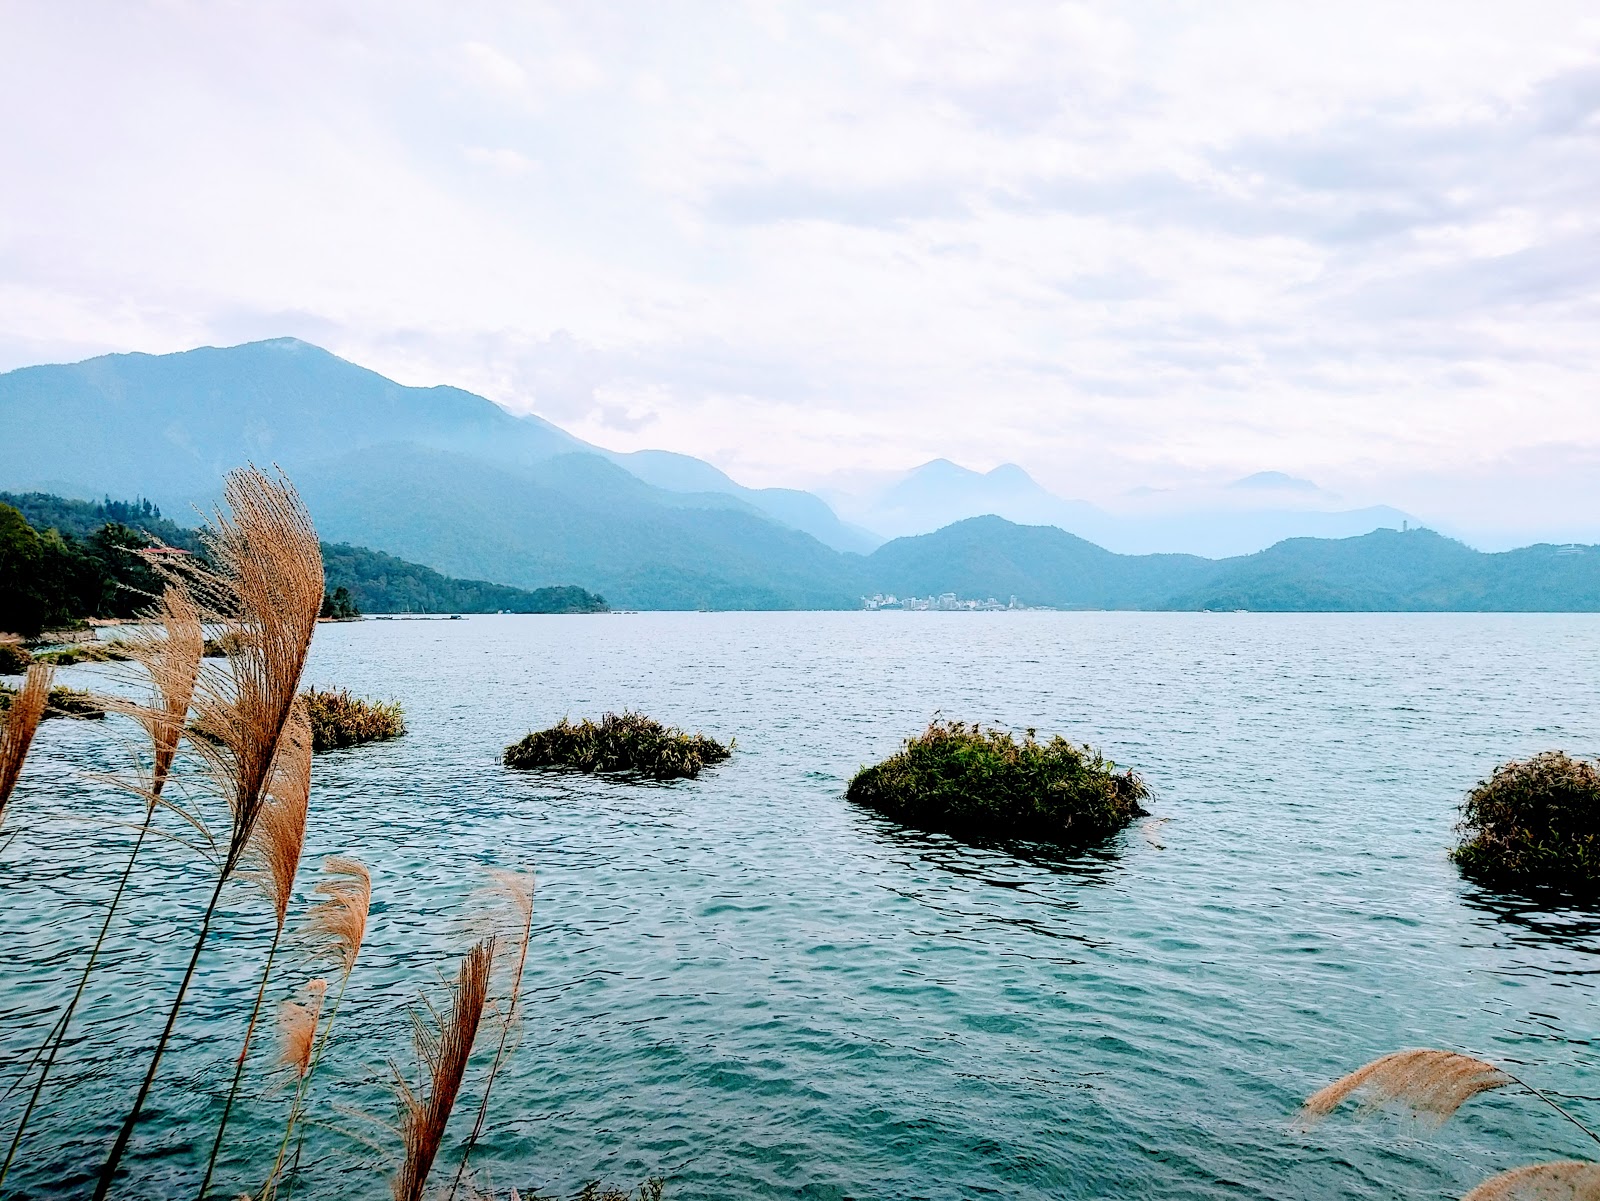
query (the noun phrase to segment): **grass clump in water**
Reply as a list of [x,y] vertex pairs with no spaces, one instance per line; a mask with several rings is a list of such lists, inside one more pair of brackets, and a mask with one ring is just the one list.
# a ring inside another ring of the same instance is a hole
[[307,689],[302,695],[313,735],[313,750],[318,752],[399,737],[406,732],[403,711],[398,703],[369,701],[354,697],[346,689],[328,690]]
[[506,766],[521,769],[544,768],[570,768],[585,772],[627,772],[657,780],[697,777],[703,767],[729,759],[734,743],[724,745],[706,736],[669,728],[642,714],[626,711],[621,714],[606,713],[598,724],[586,719],[577,725],[564,718],[555,727],[532,733],[506,749],[503,759]]
[[1451,855],[1465,873],[1491,883],[1551,887],[1589,893],[1600,891],[1600,766],[1554,751],[1501,765],[1466,796],[1458,829],[1464,838]]
[[[65,717],[81,719],[104,719],[107,713],[104,703],[92,693],[57,685],[50,689],[46,706],[42,714],[42,719]],[[7,712],[18,693],[18,689],[0,684],[0,713]]]
[[1131,770],[1121,770],[1090,747],[1076,745],[1058,736],[1039,743],[1030,729],[1020,743],[1011,734],[966,723],[936,721],[889,759],[859,771],[847,787],[847,799],[911,826],[961,837],[1021,838],[1067,846],[1084,846],[1116,833],[1146,812],[1140,804],[1150,794],[1143,780]]
[[25,645],[18,639],[0,636],[0,675],[25,675],[34,658]]
[[68,645],[53,650],[37,652],[34,656],[34,660],[57,666],[68,666],[84,663],[127,662],[131,657],[125,646],[115,641],[93,641]]

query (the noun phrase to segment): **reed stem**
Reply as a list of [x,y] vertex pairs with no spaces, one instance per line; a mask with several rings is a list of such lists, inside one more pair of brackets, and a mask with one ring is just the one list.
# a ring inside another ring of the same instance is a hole
[[1531,1093],[1596,1142],[1600,1144],[1600,1136],[1543,1091],[1509,1072],[1503,1073]]
[[[349,976],[347,971],[342,977],[339,989],[305,1075],[298,1082],[284,1136],[271,1172],[261,1192],[262,1201],[271,1201],[276,1196],[277,1180],[282,1170],[287,1148],[296,1125],[303,1115],[304,1103],[309,1094],[309,1084],[329,1038],[348,984]],[[297,1171],[304,1132],[300,1142],[296,1146],[294,1165]]]
[[276,928],[249,1020],[228,1096],[208,1160],[204,1177],[197,1195],[197,1201],[203,1201],[213,1176],[216,1163],[244,1072],[248,1053],[264,999],[273,964],[283,933],[283,926],[280,922]]
[[507,1009],[495,1055],[488,1074],[474,1125],[465,1145],[447,1201],[454,1201],[465,1174],[472,1153],[484,1127],[491,1092],[496,1076],[506,1057],[508,1040],[520,995],[520,990],[531,938],[532,906],[531,899],[525,911],[525,924],[522,933],[522,943],[517,967],[508,996]]
[[101,1168],[92,1201],[105,1201],[127,1148],[158,1069],[198,963],[224,886],[230,873],[231,864],[225,862],[204,913],[201,927],[179,989],[170,1009],[165,1025],[132,1107],[121,1127],[105,1163]]
[[140,829],[107,911],[102,925],[72,997],[52,1035],[47,1056],[0,1170],[0,1186],[4,1182],[58,1053],[66,1038],[68,1026],[83,995],[145,838],[151,828],[157,805],[153,802],[148,805],[146,818]]

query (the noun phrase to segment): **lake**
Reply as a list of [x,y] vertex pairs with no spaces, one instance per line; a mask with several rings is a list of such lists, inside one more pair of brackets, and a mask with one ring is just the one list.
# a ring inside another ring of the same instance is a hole
[[[405,1009],[487,927],[486,869],[536,868],[538,891],[524,1024],[476,1160],[495,1187],[567,1191],[596,1176],[625,1186],[665,1175],[668,1198],[1454,1198],[1491,1173],[1538,1159],[1594,1156],[1578,1132],[1512,1089],[1474,1099],[1443,1129],[1349,1109],[1306,1132],[1290,1126],[1304,1096],[1371,1057],[1409,1045],[1464,1049],[1501,1061],[1600,1124],[1600,916],[1486,891],[1463,881],[1446,857],[1461,795],[1500,761],[1552,748],[1600,754],[1600,616],[1555,616],[1020,613],[640,614],[355,623],[320,627],[306,679],[403,703],[411,733],[397,741],[317,757],[303,895],[323,854],[355,854],[374,872],[374,917],[320,1079],[300,1196],[386,1197],[390,1060],[413,1071]],[[43,728],[5,822],[13,841],[0,855],[0,1057],[9,1083],[25,1047],[48,1029],[120,870],[138,805],[96,778],[128,762],[118,723],[53,722]],[[908,832],[846,803],[845,781],[938,715],[1068,735],[1145,774],[1154,818],[1091,854],[1067,857]],[[206,869],[175,840],[151,847],[11,1195],[81,1196],[144,1069],[206,896]],[[118,1195],[193,1195],[270,935],[268,907],[244,881],[232,888]],[[661,785],[503,770],[499,752],[529,729],[626,706],[739,743],[733,759],[692,781]],[[258,1185],[275,1152],[287,1103],[268,1031],[230,1134],[219,1197]],[[299,942],[281,953],[274,1004],[312,973]],[[115,669],[85,665],[60,674],[78,687]],[[452,1130],[469,1128],[477,1097],[469,1084]],[[7,1139],[22,1098],[0,1100]]]

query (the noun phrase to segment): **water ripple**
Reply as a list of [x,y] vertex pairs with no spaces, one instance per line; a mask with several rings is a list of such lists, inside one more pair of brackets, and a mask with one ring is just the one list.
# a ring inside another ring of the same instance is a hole
[[[1556,1118],[1507,1093],[1478,1098],[1442,1131],[1389,1117],[1288,1128],[1302,1097],[1367,1058],[1402,1045],[1452,1046],[1498,1057],[1600,1123],[1600,914],[1465,884],[1446,859],[1460,794],[1501,760],[1549,748],[1600,751],[1600,621],[1590,617],[1096,614],[667,614],[360,624],[319,629],[310,678],[404,703],[411,735],[317,759],[308,860],[348,851],[374,868],[372,925],[330,1055],[304,1159],[308,1196],[383,1197],[386,1161],[341,1130],[392,1146],[391,1121],[390,1059],[409,1071],[406,1007],[481,930],[483,868],[536,867],[539,886],[525,1025],[479,1160],[499,1187],[570,1189],[584,1179],[670,1175],[669,1196],[731,1198],[1224,1198],[1456,1196],[1495,1170],[1582,1152]],[[1071,735],[1140,770],[1155,788],[1159,836],[1131,832],[1092,854],[1063,855],[1016,843],[974,846],[902,829],[843,802],[844,781],[937,713]],[[139,808],[96,777],[128,766],[114,722],[47,725],[6,820],[17,836],[0,851],[0,1090],[10,1083],[70,989],[122,864]],[[207,868],[175,842],[152,843],[46,1099],[15,1196],[79,1197],[147,1061],[205,896]],[[262,901],[243,881],[227,890],[215,938],[133,1149],[128,1197],[193,1194],[271,932]],[[626,706],[739,742],[735,758],[696,781],[659,786],[505,771],[498,752],[531,727]],[[262,1039],[221,1172],[227,1189],[260,1182],[288,1103]],[[317,970],[297,938],[282,955],[274,1003]],[[16,1119],[21,1094],[0,1100],[0,1131]],[[79,686],[106,669],[83,665],[62,674]]]

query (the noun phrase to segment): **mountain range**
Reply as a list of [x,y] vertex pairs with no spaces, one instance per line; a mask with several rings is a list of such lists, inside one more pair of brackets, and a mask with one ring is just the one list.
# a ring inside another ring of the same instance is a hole
[[937,459],[863,490],[833,489],[826,494],[836,509],[852,522],[895,537],[925,533],[970,516],[997,515],[1022,525],[1055,525],[1119,553],[1142,554],[1180,551],[1215,558],[1248,554],[1288,538],[1300,536],[1339,538],[1420,524],[1411,514],[1388,506],[1344,507],[1339,498],[1312,483],[1277,472],[1263,472],[1217,487],[1164,491],[1146,488],[1130,491],[1114,511],[1080,500],[1064,499],[1048,491],[1017,464],[1003,464],[987,472],[977,472],[944,459]]
[[[1286,540],[1254,554],[1213,559],[1190,554],[1120,554],[1078,534],[1095,529],[1095,507],[1053,497],[1016,466],[979,474],[940,460],[893,482],[872,511],[950,523],[885,544],[808,492],[743,487],[700,459],[660,451],[614,452],[591,445],[534,416],[516,416],[483,397],[451,387],[408,388],[301,341],[282,339],[168,355],[109,355],[76,364],[25,368],[0,375],[0,488],[82,497],[142,495],[173,515],[210,502],[225,471],[245,461],[279,464],[299,486],[326,540],[370,547],[443,573],[525,589],[574,584],[631,608],[855,608],[868,593],[955,593],[1061,607],[1154,608],[1600,608],[1600,554],[1548,547],[1488,556],[1427,531],[1336,529],[1363,537]],[[1242,482],[1216,503],[1253,514],[1256,494],[1302,500],[1310,484],[1270,475]],[[1374,517],[1406,519],[1392,510],[1345,518],[1359,525]],[[1157,497],[1149,512],[1170,517]]]

